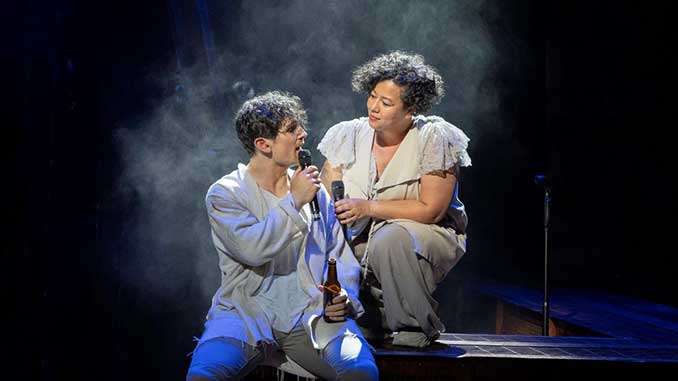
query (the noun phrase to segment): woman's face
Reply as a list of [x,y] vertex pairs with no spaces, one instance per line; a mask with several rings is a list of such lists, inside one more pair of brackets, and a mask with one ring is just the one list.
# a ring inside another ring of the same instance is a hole
[[410,127],[413,111],[406,109],[401,99],[403,89],[391,80],[383,80],[377,84],[371,92],[367,100],[367,105],[370,127],[377,131],[387,131],[391,130],[396,131],[404,130]]

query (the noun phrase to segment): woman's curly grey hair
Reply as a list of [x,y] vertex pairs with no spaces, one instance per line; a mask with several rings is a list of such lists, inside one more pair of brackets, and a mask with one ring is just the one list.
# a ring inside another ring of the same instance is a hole
[[[289,93],[275,90],[252,98],[246,101],[237,112],[234,121],[235,127],[238,137],[246,150],[251,155],[255,153],[254,140],[260,137],[274,139],[281,132],[293,131],[299,126],[307,130],[308,119],[300,98]],[[286,131],[280,131],[284,127]]]
[[444,95],[443,81],[436,69],[424,62],[424,58],[420,55],[407,53],[402,51],[396,51],[378,56],[355,69],[352,76],[352,87],[355,92],[370,93],[378,83],[384,80],[391,80],[404,88],[402,100],[406,108],[412,107],[415,114],[427,112],[434,104],[438,104]]

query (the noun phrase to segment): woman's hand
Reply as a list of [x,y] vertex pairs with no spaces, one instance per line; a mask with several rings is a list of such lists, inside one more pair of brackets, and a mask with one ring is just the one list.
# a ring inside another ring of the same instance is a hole
[[335,212],[341,224],[347,224],[355,221],[363,217],[367,217],[372,216],[372,206],[374,201],[370,200],[356,199],[342,199],[335,202]]
[[[331,305],[327,306],[324,310],[324,314],[329,318],[334,321],[344,321],[348,314],[350,301],[347,294],[343,288],[342,292],[337,296],[332,299]],[[318,289],[322,292],[324,292],[324,288],[322,285],[318,285]]]
[[450,206],[456,184],[456,177],[452,171],[443,171],[439,173],[424,174],[421,179],[421,192],[418,200],[381,200],[345,199],[335,202],[335,209],[337,217],[341,224],[350,223],[364,217],[371,217],[379,220],[402,219],[407,219],[426,224],[434,224],[443,219]]

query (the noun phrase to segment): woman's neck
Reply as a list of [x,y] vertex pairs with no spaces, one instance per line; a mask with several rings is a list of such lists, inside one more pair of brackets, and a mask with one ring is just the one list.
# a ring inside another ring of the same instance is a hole
[[386,148],[390,147],[397,146],[403,141],[405,137],[408,133],[412,125],[412,119],[405,119],[402,124],[398,128],[394,128],[384,131],[376,131],[375,136],[375,144],[382,148]]

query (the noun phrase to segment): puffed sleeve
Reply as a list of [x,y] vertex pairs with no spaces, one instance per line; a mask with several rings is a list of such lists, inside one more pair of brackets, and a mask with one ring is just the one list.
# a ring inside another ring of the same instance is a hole
[[421,128],[421,142],[419,156],[420,162],[419,171],[422,175],[435,171],[444,170],[448,170],[457,165],[462,167],[471,166],[471,159],[467,152],[469,139],[463,131],[439,117],[435,116],[426,117]]
[[348,167],[355,162],[355,150],[356,144],[355,139],[359,124],[359,118],[354,120],[341,122],[329,128],[322,139],[317,148],[321,153],[331,164],[334,167],[341,165]]

